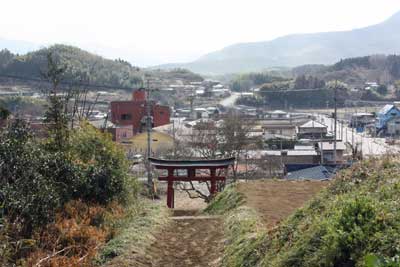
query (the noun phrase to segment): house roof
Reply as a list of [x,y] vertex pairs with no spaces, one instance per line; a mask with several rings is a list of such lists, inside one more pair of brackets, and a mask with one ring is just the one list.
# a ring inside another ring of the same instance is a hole
[[268,113],[271,114],[275,114],[273,115],[278,114],[282,114],[283,115],[288,113],[281,110],[275,110],[271,112]]
[[286,175],[286,178],[290,180],[325,180],[330,179],[333,175],[334,174],[330,172],[323,166],[316,166],[314,167],[308,168],[296,171],[290,172]]
[[312,145],[295,145],[294,148],[294,150],[315,150],[315,147]]
[[397,110],[396,106],[395,106],[392,104],[388,104],[384,106],[378,113],[384,115],[388,113],[391,109],[396,108]]
[[287,153],[288,156],[314,156],[318,155],[316,151],[314,150],[288,150]]
[[323,124],[316,121],[311,120],[307,122],[300,126],[298,127],[301,128],[327,128],[327,126]]
[[262,128],[267,129],[295,129],[296,127],[295,125],[285,124],[277,124],[273,125],[262,125]]

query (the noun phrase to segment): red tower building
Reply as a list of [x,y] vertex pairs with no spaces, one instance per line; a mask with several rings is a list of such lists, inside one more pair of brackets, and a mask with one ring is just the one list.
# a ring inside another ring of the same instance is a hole
[[[128,101],[115,101],[111,102],[111,120],[114,124],[124,126],[132,125],[134,134],[144,131],[145,127],[146,105],[146,91],[143,89],[138,89],[133,92],[132,96],[132,100]],[[155,101],[150,101],[150,111],[152,118],[152,123],[153,127],[161,126],[170,123],[170,110],[168,106],[163,106],[155,103]]]

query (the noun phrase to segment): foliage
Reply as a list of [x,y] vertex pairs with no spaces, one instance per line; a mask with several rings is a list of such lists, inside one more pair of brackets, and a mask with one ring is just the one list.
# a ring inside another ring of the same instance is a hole
[[11,114],[9,110],[1,106],[0,107],[0,120],[6,120]]
[[291,89],[293,87],[292,82],[292,81],[282,81],[278,82],[266,83],[261,86],[260,91],[282,91]]
[[225,246],[223,259],[222,262],[222,266],[231,267],[252,267],[256,265],[264,253],[262,244],[265,242],[266,234],[264,231],[264,226],[255,211],[245,206],[241,206],[234,210],[234,211],[227,214],[224,224],[224,232],[227,239]]
[[[44,144],[35,139],[29,129],[27,124],[17,119],[0,134],[0,174],[2,178],[0,182],[1,202],[4,207],[4,218],[6,227],[0,229],[0,237],[4,247],[0,250],[3,258],[9,258],[11,262],[15,262],[20,258],[25,257],[30,248],[26,249],[23,240],[32,239],[34,234],[45,225],[50,224],[57,219],[56,213],[61,211],[64,204],[74,199],[82,199],[92,203],[109,204],[115,199],[126,200],[129,193],[133,198],[137,193],[137,182],[128,176],[123,152],[111,142],[111,138],[88,125],[83,125],[71,134],[67,151],[60,152],[55,149],[49,149],[48,143]],[[43,245],[44,240],[37,240],[39,247]]]
[[195,81],[200,82],[204,80],[203,77],[186,69],[180,68],[174,68],[176,69],[164,70],[155,70],[151,73],[147,73],[149,74],[147,75],[156,76],[162,79],[179,79],[189,81]]
[[45,108],[45,101],[41,99],[36,99],[29,97],[17,96],[13,96],[11,97],[2,97],[0,100],[0,106],[10,111],[11,112],[21,114],[27,114],[31,116],[38,116],[42,115]]
[[0,54],[0,74],[15,75],[34,78],[40,78],[40,70],[46,71],[47,65],[47,56],[50,52],[58,62],[66,66],[65,80],[71,82],[90,82],[94,84],[103,84],[111,86],[130,87],[137,86],[142,82],[141,75],[138,68],[132,66],[125,61],[119,60],[109,60],[72,46],[62,45],[55,45],[21,56],[13,54],[11,59],[9,53],[3,50]]
[[377,101],[382,100],[382,99],[381,95],[378,95],[375,91],[371,90],[367,90],[363,92],[361,96],[361,100],[370,101]]
[[360,67],[369,68],[371,67],[370,58],[369,56],[363,56],[365,57],[361,57],[342,59],[331,67],[335,70],[340,70],[348,68]]
[[253,72],[255,73],[250,73],[238,75],[235,76],[230,83],[231,87],[233,91],[246,91],[254,87],[255,87],[268,83],[280,82],[288,80],[285,78],[280,76],[274,75],[268,72]]
[[325,81],[313,76],[308,76],[308,77],[304,75],[299,75],[301,76],[296,77],[294,84],[294,89],[315,89],[324,88],[325,86]]
[[[240,241],[230,250],[225,250],[225,255],[230,261],[231,266],[297,266],[301,267],[322,266],[399,266],[398,259],[400,252],[400,213],[398,206],[400,187],[400,180],[398,174],[400,170],[400,159],[388,157],[380,160],[373,159],[355,165],[349,169],[339,173],[333,183],[306,205],[276,227],[268,231],[257,232]],[[256,227],[251,227],[243,232],[254,233]],[[240,210],[231,210],[232,214],[241,214]],[[235,236],[243,236],[240,232]],[[227,255],[238,255],[231,257]]]
[[54,222],[47,225],[35,234],[37,241],[37,246],[34,250],[24,262],[29,266],[31,266],[40,262],[42,266],[92,266],[92,260],[96,254],[98,247],[105,243],[113,234],[113,229],[109,227],[108,218],[111,217],[115,220],[123,218],[124,214],[123,208],[114,202],[105,207],[94,204],[88,204],[79,200],[69,202],[64,206],[63,210],[57,213]]
[[383,257],[379,257],[373,254],[370,254],[365,257],[365,267],[399,267],[400,265],[400,261],[399,257],[395,257],[388,259]]
[[21,119],[16,119],[10,126],[1,133],[0,138],[0,175],[2,178],[0,182],[0,189],[4,198],[4,205],[5,213],[9,220],[18,222],[23,226],[22,233],[30,234],[34,227],[36,227],[51,220],[55,210],[60,207],[61,201],[60,193],[56,188],[56,182],[53,178],[59,170],[54,169],[50,172],[48,171],[54,155],[47,154],[34,140],[26,124]]
[[113,226],[116,230],[113,238],[102,247],[99,253],[96,257],[96,264],[103,264],[120,255],[120,260],[124,260],[124,258],[128,258],[132,250],[136,251],[139,250],[156,239],[154,235],[155,230],[166,224],[168,222],[169,212],[166,208],[159,203],[156,203],[143,200],[127,207],[124,218],[122,220],[118,220],[116,225]]
[[377,91],[379,94],[384,96],[385,95],[388,93],[388,89],[386,85],[379,85],[377,89]]
[[236,184],[232,184],[225,188],[221,193],[217,194],[217,195],[207,207],[204,211],[211,214],[223,214],[235,209],[236,208],[240,206],[244,203],[244,196],[236,191]]
[[82,122],[80,128],[72,132],[70,144],[71,144],[70,153],[71,160],[78,166],[81,173],[81,179],[75,187],[74,185],[75,190],[74,194],[75,198],[80,198],[88,201],[105,204],[116,198],[123,198],[125,195],[125,182],[129,179],[128,174],[128,165],[125,156],[124,151],[113,142],[109,134],[102,133],[88,123]]

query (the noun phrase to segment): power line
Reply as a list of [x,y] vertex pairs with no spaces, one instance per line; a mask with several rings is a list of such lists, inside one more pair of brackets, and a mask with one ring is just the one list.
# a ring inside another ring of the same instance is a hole
[[[111,89],[130,90],[132,90],[132,87],[116,86],[109,85],[95,84],[86,83],[72,82],[67,82],[65,81],[60,83],[61,85],[76,86],[80,86],[90,88],[94,88]],[[38,78],[14,75],[0,74],[0,77],[28,81],[42,82],[46,83],[50,83],[50,82],[43,79]]]
[[318,89],[298,89],[282,90],[275,91],[267,90],[260,90],[259,93],[277,93],[294,92],[301,92],[316,91],[320,91],[327,90],[329,89],[320,88]]

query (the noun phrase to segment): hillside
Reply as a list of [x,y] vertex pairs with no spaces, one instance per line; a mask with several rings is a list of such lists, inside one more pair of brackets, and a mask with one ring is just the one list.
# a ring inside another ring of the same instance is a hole
[[[400,231],[400,213],[398,207],[400,183],[399,171],[400,163],[398,159],[388,157],[380,160],[373,159],[359,163],[347,170],[340,172],[329,186],[305,205],[296,211],[288,218],[282,221],[277,226],[267,227],[274,221],[269,221],[269,215],[276,207],[264,199],[260,195],[256,202],[244,198],[239,188],[235,189],[237,194],[242,195],[242,199],[238,207],[229,203],[233,210],[224,213],[227,237],[227,246],[224,257],[224,266],[255,266],[282,267],[291,266],[306,267],[317,266],[321,267],[344,266],[348,267],[369,266],[399,266],[398,257],[400,253],[399,249]],[[224,199],[235,199],[233,190],[227,190],[218,197],[212,204],[211,208],[219,207],[225,205]]]
[[374,55],[372,56],[368,56],[344,59],[332,65],[306,65],[293,68],[292,72],[294,76],[301,76],[301,75],[317,77],[326,81],[338,79],[350,85],[357,87],[363,87],[366,82],[376,82],[380,84],[392,84],[400,79],[400,56],[394,55],[384,56],[386,55]]
[[274,66],[283,66],[292,67],[307,64],[332,64],[342,58],[356,57],[360,56],[378,54],[391,54],[400,53],[400,33],[398,29],[400,26],[400,11],[383,23],[363,28],[347,31],[289,35],[265,42],[242,43],[232,45],[215,52],[210,53],[193,62],[182,64],[171,64],[162,66],[166,68],[175,67],[183,67],[199,73],[216,74],[241,72],[258,71]]
[[73,82],[97,84],[113,87],[131,88],[140,85],[144,75],[150,76],[157,79],[180,79],[193,81],[202,80],[201,76],[182,69],[176,69],[169,71],[162,71],[141,69],[132,65],[126,61],[121,59],[112,60],[104,58],[98,55],[90,53],[86,51],[76,47],[64,45],[55,45],[49,47],[40,49],[36,51],[21,55],[14,54],[5,49],[0,51],[0,75],[4,75],[19,76],[36,79],[41,79],[41,71],[45,70],[47,66],[47,56],[50,52],[56,60],[67,68],[66,74],[64,78],[65,82]]

